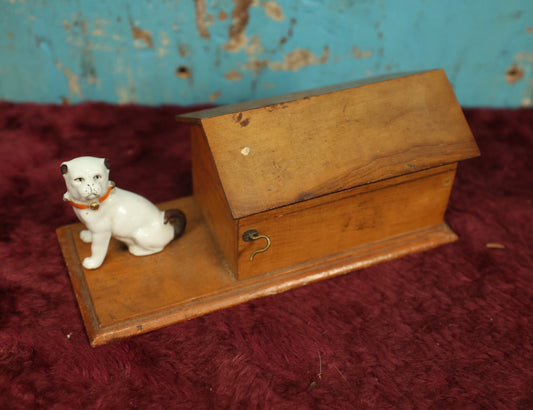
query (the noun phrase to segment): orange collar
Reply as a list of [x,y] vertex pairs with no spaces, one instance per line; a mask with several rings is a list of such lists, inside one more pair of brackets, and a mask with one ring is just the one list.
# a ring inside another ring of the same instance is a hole
[[105,195],[99,198],[98,201],[95,201],[89,204],[90,205],[77,203],[71,200],[66,200],[66,202],[68,202],[75,208],[84,210],[85,209],[98,210],[100,206],[100,204],[104,202],[107,199],[111,192],[115,187],[114,185],[110,185]]

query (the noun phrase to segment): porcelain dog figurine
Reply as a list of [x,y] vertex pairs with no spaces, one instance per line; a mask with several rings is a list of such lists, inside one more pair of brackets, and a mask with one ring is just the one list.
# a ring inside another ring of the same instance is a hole
[[104,260],[107,253],[110,238],[113,237],[127,245],[130,253],[139,256],[149,255],[162,251],[168,243],[182,235],[185,229],[186,221],[185,215],[181,210],[173,209],[162,211],[145,198],[136,194],[116,187],[109,179],[110,165],[107,159],[92,157],[80,157],[63,163],[60,168],[67,186],[67,191],[64,195],[63,199],[71,204],[79,220],[84,223],[87,229],[80,232],[80,238],[87,243],[91,243],[91,256],[83,259],[83,266],[88,269],[94,269],[100,267]]

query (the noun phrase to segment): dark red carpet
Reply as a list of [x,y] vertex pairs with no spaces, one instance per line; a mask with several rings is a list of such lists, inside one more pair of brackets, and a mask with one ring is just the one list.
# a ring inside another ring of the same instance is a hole
[[483,156],[460,164],[446,219],[461,238],[457,243],[274,296],[258,300],[147,334],[93,349],[89,346],[54,231],[56,227],[76,221],[73,212],[61,201],[65,189],[59,168],[60,162],[82,155],[106,156],[112,160],[112,179],[121,187],[135,191],[157,202],[191,194],[188,128],[175,122],[172,116],[187,110],[177,107],[152,108],[90,104],[69,107],[0,103],[0,359],[0,409],[169,409],[173,408],[370,409],[533,409],[533,166],[533,110],[468,110],[466,114]]

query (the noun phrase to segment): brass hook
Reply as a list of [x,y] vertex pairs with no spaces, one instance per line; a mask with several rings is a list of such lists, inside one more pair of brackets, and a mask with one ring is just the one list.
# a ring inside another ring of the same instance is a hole
[[271,244],[270,238],[266,235],[259,235],[257,230],[253,229],[243,232],[242,239],[247,242],[252,241],[263,238],[267,241],[266,245],[264,248],[253,251],[251,255],[249,259],[251,262],[256,254],[264,252],[268,250]]

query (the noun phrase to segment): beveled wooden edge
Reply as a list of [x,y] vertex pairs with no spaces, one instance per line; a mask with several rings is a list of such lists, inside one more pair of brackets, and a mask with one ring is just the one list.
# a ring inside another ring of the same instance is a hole
[[100,327],[98,319],[96,315],[93,303],[85,277],[83,268],[74,241],[72,229],[73,224],[57,228],[56,232],[69,275],[74,292],[87,333],[90,341],[94,340],[97,336]]
[[176,115],[175,118],[178,122],[200,124],[202,120],[223,115],[227,115],[239,112],[251,111],[259,108],[284,104],[292,102],[299,99],[319,96],[328,94],[353,88],[371,85],[378,83],[430,72],[445,72],[442,68],[419,71],[412,71],[388,74],[333,84],[321,87],[298,91],[255,100],[219,106],[211,108],[194,111],[187,113]]
[[[458,239],[457,235],[444,222],[440,225],[360,247],[341,253],[308,262],[241,281],[236,280],[232,289],[213,293],[206,297],[196,299],[187,303],[176,302],[174,306],[166,310],[127,320],[109,326],[101,327],[96,316],[81,264],[74,245],[72,225],[59,228],[57,233],[91,346],[96,347],[119,339],[144,333],[210,313],[214,311],[230,307],[258,298],[279,293],[315,282],[351,272],[413,253],[431,249]],[[222,272],[224,262],[221,258],[220,262]],[[201,258],[202,254],[195,257]]]

